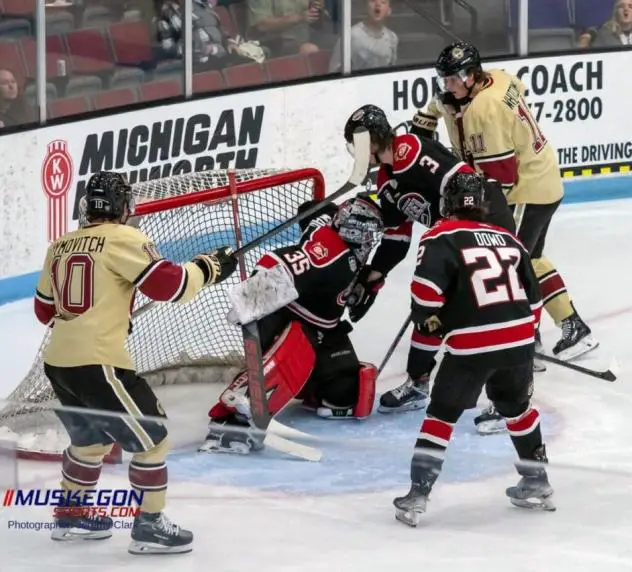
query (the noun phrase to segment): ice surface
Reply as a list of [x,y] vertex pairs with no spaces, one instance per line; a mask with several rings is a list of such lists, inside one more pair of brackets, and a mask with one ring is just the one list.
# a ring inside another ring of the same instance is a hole
[[[143,572],[206,570],[217,572],[321,572],[414,571],[451,572],[489,569],[533,572],[632,571],[632,415],[632,400],[628,380],[632,367],[631,342],[630,260],[632,200],[562,207],[552,227],[546,251],[566,280],[577,307],[603,345],[581,364],[605,368],[614,354],[622,364],[618,382],[608,383],[550,365],[546,373],[537,375],[535,401],[541,409],[558,509],[556,513],[531,513],[510,507],[504,496],[505,487],[515,483],[512,449],[505,436],[480,437],[474,433],[471,421],[476,412],[470,410],[458,424],[445,467],[420,528],[410,529],[394,521],[391,498],[406,491],[409,458],[422,413],[372,417],[363,422],[323,421],[298,408],[289,409],[283,421],[320,438],[324,456],[320,464],[285,459],[267,451],[258,458],[197,455],[193,447],[204,435],[207,411],[218,389],[200,386],[162,388],[159,395],[167,411],[175,449],[170,459],[169,516],[196,533],[195,551],[189,555],[164,558],[131,557],[126,551],[129,530],[117,530],[111,540],[90,544],[53,544],[45,531],[8,529],[9,520],[49,521],[48,508],[0,508],[0,572],[81,570],[91,572],[123,570]],[[414,247],[405,262],[391,274],[374,307],[352,334],[360,358],[378,363],[406,316],[408,287],[414,256]],[[0,345],[3,361],[0,395],[7,395],[28,369],[43,332],[32,316],[30,300],[0,307]],[[22,486],[57,486],[58,466],[20,462],[18,476]],[[402,382],[408,346],[404,341],[395,353],[378,387],[380,393]],[[102,486],[126,486],[126,467],[107,467]],[[547,316],[543,326],[544,344],[552,348],[559,334]]]

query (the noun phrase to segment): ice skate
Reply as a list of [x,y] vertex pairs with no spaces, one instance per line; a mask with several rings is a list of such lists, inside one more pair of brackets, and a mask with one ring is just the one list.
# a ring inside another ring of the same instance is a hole
[[128,549],[131,554],[155,554],[184,553],[192,551],[193,536],[192,532],[181,528],[173,523],[162,513],[150,513],[142,512],[135,519],[131,535],[132,539]]
[[[544,353],[544,348],[541,339],[540,333],[538,328],[535,333],[535,353]],[[544,362],[540,360],[537,357],[534,359],[533,370],[536,374],[537,373],[545,372],[547,368]]]
[[219,453],[248,454],[253,451],[258,451],[264,448],[262,440],[252,434],[248,421],[239,424],[235,415],[235,420],[231,419],[225,420],[211,420],[205,442],[198,448],[198,452]]
[[[102,540],[112,537],[113,520],[111,518],[97,515],[95,511],[91,511],[89,507],[84,508],[76,507],[59,507],[54,518],[54,523],[55,527],[51,535],[52,539],[58,541],[89,540]],[[79,514],[75,511],[80,511],[85,514]],[[68,511],[66,515],[63,514],[64,510]]]
[[590,329],[582,320],[576,312],[574,314],[562,321],[562,337],[553,348],[553,354],[558,358],[565,361],[570,361],[593,350],[598,347],[599,343],[592,335]]
[[[534,509],[549,511],[555,511],[556,508],[552,501],[554,491],[549,482],[546,470],[542,467],[518,463],[516,466],[518,472],[522,477],[516,486],[513,486],[506,489],[506,494],[513,505],[521,508]],[[544,463],[547,462],[544,444],[534,453],[535,461]]]
[[474,422],[477,432],[482,435],[487,435],[499,433],[506,431],[506,421],[496,410],[492,402],[490,403],[487,408],[482,411],[481,414],[474,418]]
[[421,519],[421,515],[426,512],[429,491],[427,487],[417,483],[412,483],[410,491],[405,496],[395,498],[393,503],[396,508],[395,516],[397,520],[411,527],[416,527]]
[[429,375],[425,375],[420,380],[414,380],[409,376],[403,384],[383,394],[380,398],[380,403],[378,408],[378,412],[383,413],[396,413],[422,409],[427,407],[429,400]]

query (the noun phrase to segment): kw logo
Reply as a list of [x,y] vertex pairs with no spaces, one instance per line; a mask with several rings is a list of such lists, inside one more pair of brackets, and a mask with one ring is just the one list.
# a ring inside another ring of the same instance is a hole
[[73,165],[66,140],[54,140],[47,145],[47,152],[42,167],[42,185],[48,200],[47,233],[47,237],[50,243],[67,232],[68,204],[67,196],[71,185],[73,172]]

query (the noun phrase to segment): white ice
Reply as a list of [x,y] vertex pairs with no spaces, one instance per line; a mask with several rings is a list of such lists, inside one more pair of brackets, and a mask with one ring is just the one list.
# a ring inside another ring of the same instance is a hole
[[[632,241],[632,200],[563,206],[551,229],[547,251],[568,283],[577,308],[601,342],[601,348],[580,364],[608,368],[611,356],[618,356],[621,367],[617,383],[609,383],[550,365],[547,372],[536,377],[535,401],[543,410],[543,427],[551,460],[550,477],[556,492],[557,513],[536,513],[510,507],[503,490],[516,481],[510,448],[503,436],[485,438],[473,435],[470,412],[462,421],[443,475],[436,487],[421,527],[412,530],[394,521],[392,498],[406,491],[408,458],[421,415],[417,413],[366,422],[330,422],[299,417],[307,428],[327,427],[322,466],[286,460],[215,457],[212,461],[184,452],[174,456],[167,514],[196,533],[195,551],[185,556],[143,558],[127,555],[128,530],[117,530],[111,540],[94,543],[57,544],[49,540],[48,533],[8,529],[9,519],[49,521],[48,509],[0,509],[0,572],[79,570],[93,572],[128,570],[153,572],[186,570],[279,572],[456,571],[480,570],[605,572],[632,571],[632,403],[628,381],[632,366],[630,351],[630,245]],[[394,271],[371,312],[352,335],[360,357],[378,363],[406,315],[408,283],[414,258],[414,247],[405,263]],[[0,307],[0,346],[3,358],[0,395],[7,395],[29,368],[43,332],[31,313],[30,300]],[[214,390],[195,386],[160,391],[178,444],[203,438],[207,411]],[[57,486],[58,466],[20,462],[20,486]],[[403,341],[386,370],[378,392],[400,384],[405,369],[407,344]],[[107,467],[102,486],[126,485],[121,468]],[[550,349],[560,333],[546,317],[543,340]],[[394,471],[389,485],[389,470],[380,472],[380,463]],[[346,458],[351,469],[339,478]],[[338,464],[326,465],[328,451]],[[274,479],[286,479],[283,487],[277,487]]]

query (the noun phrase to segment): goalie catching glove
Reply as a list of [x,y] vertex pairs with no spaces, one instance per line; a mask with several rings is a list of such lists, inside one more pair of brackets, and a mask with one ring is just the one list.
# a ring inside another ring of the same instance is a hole
[[349,317],[351,321],[355,323],[363,318],[375,301],[379,290],[385,285],[384,277],[378,273],[374,273],[371,266],[367,265],[362,268],[359,274],[357,282],[349,297]]
[[204,285],[206,286],[219,283],[225,280],[236,270],[238,262],[230,247],[224,247],[207,254],[200,254],[194,257],[192,261],[201,269],[204,275]]

